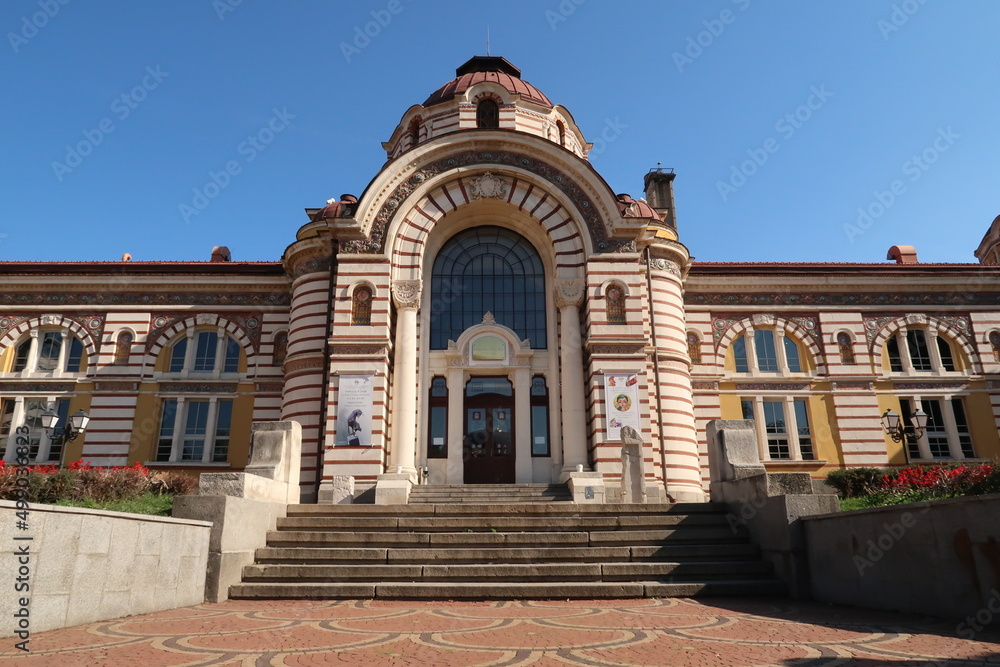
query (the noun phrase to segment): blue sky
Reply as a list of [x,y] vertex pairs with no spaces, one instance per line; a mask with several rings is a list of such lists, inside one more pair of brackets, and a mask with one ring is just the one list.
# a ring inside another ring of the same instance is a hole
[[[615,191],[641,195],[643,173],[660,163],[675,170],[680,237],[702,261],[883,261],[891,244],[915,244],[922,262],[967,262],[1000,207],[998,178],[1000,84],[1000,4],[992,0],[830,0],[813,2],[733,0],[651,2],[575,0],[500,3],[363,0],[348,3],[284,0],[200,0],[129,3],[74,0],[6,0],[0,9],[2,104],[0,260],[116,260],[127,251],[137,260],[204,260],[214,245],[229,245],[237,260],[277,260],[305,219],[304,210],[342,193],[361,193],[386,159],[381,147],[405,110],[454,76],[454,68],[485,49],[486,26],[490,25],[493,55],[505,56],[554,101],[569,108],[587,137],[600,145],[591,160]],[[229,164],[235,173],[217,189],[209,184]],[[267,144],[247,142],[270,125]],[[354,40],[366,27],[375,37]]]

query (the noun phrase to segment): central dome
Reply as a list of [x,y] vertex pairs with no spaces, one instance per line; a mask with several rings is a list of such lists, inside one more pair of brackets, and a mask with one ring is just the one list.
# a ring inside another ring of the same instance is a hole
[[534,86],[520,78],[521,71],[503,57],[485,56],[475,56],[456,70],[456,78],[443,85],[428,97],[422,106],[427,107],[450,100],[469,89],[473,85],[484,82],[491,82],[501,85],[510,93],[520,95],[523,100],[527,100],[548,108],[553,106],[549,99]]

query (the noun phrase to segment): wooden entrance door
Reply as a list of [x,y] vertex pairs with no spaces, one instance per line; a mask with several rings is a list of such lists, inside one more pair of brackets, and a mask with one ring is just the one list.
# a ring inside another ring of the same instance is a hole
[[513,391],[510,381],[505,378],[472,378],[466,386],[463,458],[464,462],[464,481],[468,484],[515,483],[515,443],[514,436]]

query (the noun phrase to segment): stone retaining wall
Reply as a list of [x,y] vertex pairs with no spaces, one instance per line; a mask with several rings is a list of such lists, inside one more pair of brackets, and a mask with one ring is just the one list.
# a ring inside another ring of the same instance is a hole
[[[29,634],[127,616],[204,603],[206,574],[211,524],[206,522],[47,505],[30,505],[26,530],[18,529],[18,513],[14,502],[0,500],[0,637],[15,637],[20,619],[14,616],[22,610],[22,597],[27,599]],[[23,567],[27,567],[26,590],[14,590]],[[29,554],[18,556],[15,551],[26,546]]]
[[995,494],[807,517],[803,519],[807,541],[812,593],[816,600],[869,608],[922,613],[964,620],[957,630],[960,636],[986,624],[1000,624],[1000,495]]

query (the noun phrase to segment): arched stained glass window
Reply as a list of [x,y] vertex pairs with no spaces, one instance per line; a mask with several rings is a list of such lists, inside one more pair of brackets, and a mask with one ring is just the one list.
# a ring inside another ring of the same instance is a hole
[[497,323],[513,329],[521,339],[529,339],[533,349],[546,349],[545,277],[543,265],[537,252],[525,238],[504,228],[487,226],[470,229],[458,234],[447,242],[435,259],[431,282],[431,305],[432,309],[430,337],[431,349],[447,349],[448,339],[455,340],[468,328],[482,322],[486,312],[492,313]]

